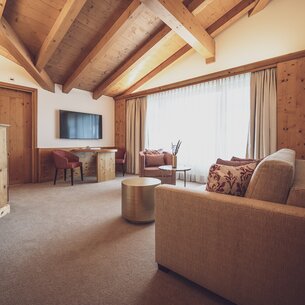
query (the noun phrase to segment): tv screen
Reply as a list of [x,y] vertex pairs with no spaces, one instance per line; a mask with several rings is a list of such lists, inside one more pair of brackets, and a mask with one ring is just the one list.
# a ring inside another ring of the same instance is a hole
[[86,113],[74,112],[70,111],[60,110],[60,138],[69,139],[102,139],[102,117],[101,115]]

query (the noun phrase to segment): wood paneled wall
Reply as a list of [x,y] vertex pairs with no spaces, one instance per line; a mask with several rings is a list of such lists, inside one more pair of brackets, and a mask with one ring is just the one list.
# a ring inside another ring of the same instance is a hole
[[305,159],[305,58],[301,58],[277,64],[277,117],[278,121],[277,138],[278,148],[282,148],[286,147],[296,150],[296,158]]
[[[279,149],[285,147],[293,149],[296,151],[296,158],[305,159],[305,57],[277,63],[277,144]],[[126,131],[126,100],[117,100],[115,103],[115,139],[116,147],[125,147]]]

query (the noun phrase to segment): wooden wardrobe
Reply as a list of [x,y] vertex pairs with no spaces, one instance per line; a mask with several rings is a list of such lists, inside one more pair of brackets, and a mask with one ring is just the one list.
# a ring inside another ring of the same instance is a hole
[[0,218],[9,212],[9,207],[8,202],[9,198],[8,193],[8,165],[7,144],[7,133],[8,125],[6,125],[0,124]]

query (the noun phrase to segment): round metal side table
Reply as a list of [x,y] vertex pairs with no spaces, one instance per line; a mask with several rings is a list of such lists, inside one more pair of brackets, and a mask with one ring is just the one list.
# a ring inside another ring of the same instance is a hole
[[161,180],[153,178],[144,178],[141,177],[137,178],[131,178],[125,179],[121,182],[122,190],[121,194],[122,212],[122,217],[131,222],[140,223],[151,222],[155,220],[154,190],[155,187],[161,184]]

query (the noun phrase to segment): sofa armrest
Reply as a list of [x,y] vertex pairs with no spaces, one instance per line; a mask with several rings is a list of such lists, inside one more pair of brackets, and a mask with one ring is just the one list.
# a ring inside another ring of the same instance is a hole
[[237,304],[254,305],[281,304],[301,304],[305,298],[304,284],[305,280],[305,209],[246,198],[181,188],[166,185],[155,188],[156,212],[156,262],[170,269]]

